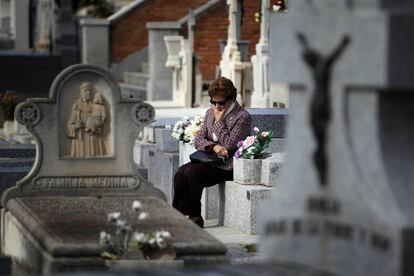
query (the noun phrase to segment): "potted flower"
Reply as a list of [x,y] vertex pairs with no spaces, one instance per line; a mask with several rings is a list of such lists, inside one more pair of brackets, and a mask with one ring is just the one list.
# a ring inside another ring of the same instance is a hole
[[[108,268],[113,271],[128,270],[150,265],[161,266],[165,265],[170,266],[183,266],[182,260],[175,260],[176,256],[175,251],[172,246],[172,236],[168,231],[162,230],[146,233],[132,230],[132,226],[123,218],[120,212],[108,213],[108,222],[116,226],[116,232],[112,235],[104,231],[100,231],[99,242],[106,249],[101,253],[101,257],[105,258]],[[149,214],[143,211],[143,204],[139,201],[135,200],[132,204],[132,209],[136,212],[138,221],[143,221],[149,219]]]
[[269,155],[262,151],[267,148],[273,134],[272,130],[265,132],[261,132],[256,126],[254,130],[257,135],[249,136],[243,141],[240,141],[237,145],[238,149],[235,153],[234,166],[234,181],[243,184],[247,184],[256,185],[261,183],[261,160]]

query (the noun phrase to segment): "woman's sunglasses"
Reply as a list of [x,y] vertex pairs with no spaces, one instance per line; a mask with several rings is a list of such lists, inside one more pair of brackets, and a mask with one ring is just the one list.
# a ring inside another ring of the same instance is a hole
[[221,106],[225,105],[227,101],[228,100],[222,101],[218,101],[210,100],[210,103],[215,106],[217,104]]

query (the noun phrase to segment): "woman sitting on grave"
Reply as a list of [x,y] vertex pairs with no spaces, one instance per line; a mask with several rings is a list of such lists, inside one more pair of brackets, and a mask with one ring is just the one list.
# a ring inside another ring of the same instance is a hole
[[196,149],[216,154],[220,157],[226,157],[227,162],[222,165],[215,167],[205,163],[188,163],[180,167],[174,178],[174,192],[173,207],[188,217],[200,227],[204,227],[204,221],[201,215],[201,198],[203,189],[225,181],[233,180],[233,156],[237,148],[237,143],[245,138],[250,134],[251,124],[251,115],[236,101],[237,91],[231,80],[224,77],[220,77],[210,85],[208,91],[210,98],[211,107],[206,112],[204,122],[196,137],[194,142]]

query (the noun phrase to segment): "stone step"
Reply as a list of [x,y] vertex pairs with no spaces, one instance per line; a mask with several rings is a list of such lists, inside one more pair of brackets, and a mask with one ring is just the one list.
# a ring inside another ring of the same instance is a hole
[[121,89],[121,93],[123,98],[133,98],[139,98],[143,100],[146,100],[147,96],[146,95],[147,93],[146,88],[145,86],[141,86],[124,83],[119,83]]
[[147,85],[148,78],[148,74],[147,73],[133,72],[124,72],[123,77],[124,75],[124,81],[125,83],[139,86],[146,87]]

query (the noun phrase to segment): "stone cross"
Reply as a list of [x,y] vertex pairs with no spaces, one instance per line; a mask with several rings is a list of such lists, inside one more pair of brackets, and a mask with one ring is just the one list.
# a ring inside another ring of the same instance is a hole
[[[411,37],[414,14],[414,3],[410,1],[399,2],[374,0],[368,5],[361,1],[327,1],[312,1],[290,0],[287,16],[271,15],[270,46],[278,45],[277,50],[270,53],[270,81],[289,84],[290,101],[286,165],[278,180],[280,184],[270,200],[263,208],[260,247],[260,253],[264,260],[290,264],[295,263],[310,270],[315,269],[334,275],[382,276],[395,275],[405,276],[413,275],[414,205],[414,190],[412,185],[414,161],[414,133],[412,125],[414,96],[412,47],[404,41],[395,38]],[[396,12],[403,4],[405,9]]]
[[237,20],[237,16],[239,8],[237,0],[226,0],[229,7],[229,17],[228,36],[227,43],[222,54],[220,65],[221,76],[227,77],[232,80],[238,92],[237,101],[245,106],[250,106],[251,76],[251,64],[248,62],[241,62],[241,55],[237,45],[237,31],[238,25]]
[[238,29],[237,23],[238,1],[236,0],[227,0],[227,4],[229,7],[229,11],[228,18],[229,22],[228,29],[228,35],[227,44],[224,50],[223,57],[229,60],[237,61],[241,61],[241,56],[239,50],[238,52],[237,39],[237,27]]

